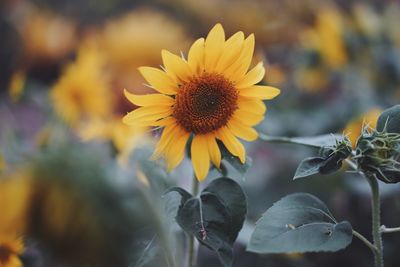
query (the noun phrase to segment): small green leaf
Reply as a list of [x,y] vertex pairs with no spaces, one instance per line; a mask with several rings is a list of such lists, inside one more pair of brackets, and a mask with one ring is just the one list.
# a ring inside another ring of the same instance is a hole
[[376,129],[380,132],[381,132],[386,129],[386,132],[393,133],[400,133],[400,105],[396,105],[392,107],[383,111],[381,115],[379,116]]
[[232,224],[231,226],[233,231],[231,235],[230,234],[232,244],[235,241],[240,230],[242,229],[245,218],[247,211],[247,201],[246,196],[243,191],[239,184],[233,180],[228,178],[220,178],[211,182],[208,187],[203,190],[203,192],[209,192],[215,194],[225,206],[231,216],[232,220]]
[[294,176],[294,180],[314,175],[319,173],[319,169],[320,169],[322,163],[324,163],[325,159],[320,157],[310,157],[305,159],[299,164],[299,165]]
[[252,252],[261,253],[283,253],[304,252],[337,251],[346,247],[352,242],[352,229],[351,224],[345,221],[338,224],[324,203],[314,196],[304,193],[297,193],[284,197],[267,210],[259,220],[252,235],[247,249]]

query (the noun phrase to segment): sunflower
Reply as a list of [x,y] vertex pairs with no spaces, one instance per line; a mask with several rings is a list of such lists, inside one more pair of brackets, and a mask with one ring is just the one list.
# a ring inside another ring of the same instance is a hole
[[22,267],[23,265],[21,261],[18,256],[19,255],[23,252],[24,248],[23,242],[22,242],[21,238],[18,238],[13,235],[8,234],[0,233],[0,266],[3,267]]
[[59,116],[71,125],[75,126],[83,120],[88,120],[102,118],[109,115],[111,111],[112,99],[112,95],[109,86],[109,80],[104,70],[105,66],[105,61],[98,47],[93,42],[83,43],[79,50],[76,61],[68,66],[61,77],[53,87],[50,93],[55,110]]
[[262,100],[272,99],[280,93],[279,89],[267,86],[255,85],[263,79],[265,72],[262,61],[248,72],[253,56],[255,41],[253,33],[245,38],[243,32],[238,32],[227,40],[222,26],[218,23],[209,33],[206,39],[202,38],[195,41],[189,51],[187,60],[165,50],[162,51],[163,69],[148,67],[140,67],[139,70],[151,87],[160,93],[144,95],[134,95],[125,90],[125,94],[129,101],[141,107],[129,113],[123,118],[123,122],[129,125],[140,126],[152,126],[165,127],[154,152],[153,159],[164,156],[169,171],[176,167],[183,159],[185,148],[190,136],[194,136],[191,143],[191,159],[196,177],[201,181],[207,176],[211,162],[219,169],[221,160],[221,152],[217,139],[226,147],[231,154],[238,157],[243,164],[245,160],[245,148],[238,138],[248,141],[254,141],[258,136],[257,132],[253,127],[263,120],[266,107]]

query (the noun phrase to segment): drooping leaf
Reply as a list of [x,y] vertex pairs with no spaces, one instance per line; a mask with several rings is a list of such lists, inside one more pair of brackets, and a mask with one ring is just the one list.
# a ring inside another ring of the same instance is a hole
[[260,133],[259,138],[264,141],[276,143],[290,143],[295,144],[312,147],[318,148],[330,146],[334,146],[336,144],[336,140],[342,139],[342,135],[334,134],[329,134],[316,136],[306,137],[291,137],[293,138],[288,137],[274,136],[268,136]]
[[231,165],[242,177],[245,175],[252,164],[252,160],[250,157],[246,156],[246,162],[242,164],[240,160],[237,156],[232,155],[223,144],[223,143],[218,141],[218,143],[221,153],[222,159]]
[[285,197],[275,203],[272,207],[268,209],[258,221],[247,248],[250,251],[258,253],[283,253],[302,252],[337,251],[346,247],[351,243],[352,237],[352,226],[346,221],[338,223],[334,218],[324,203],[314,196],[304,193],[296,193]]
[[166,214],[168,218],[175,218],[177,215],[179,209],[184,205],[186,201],[192,197],[192,195],[182,188],[178,187],[172,187],[165,192],[163,196],[164,200],[165,210],[166,208]]
[[214,194],[217,196],[227,209],[232,219],[232,225],[231,225],[233,232],[230,236],[232,237],[231,240],[232,244],[236,240],[237,236],[243,225],[247,211],[247,203],[246,196],[243,191],[239,184],[233,180],[228,178],[220,178],[211,182],[202,192],[209,192]]
[[387,132],[392,133],[400,133],[400,105],[396,105],[390,108],[389,108],[382,112],[378,119],[376,129],[381,132],[385,129]]

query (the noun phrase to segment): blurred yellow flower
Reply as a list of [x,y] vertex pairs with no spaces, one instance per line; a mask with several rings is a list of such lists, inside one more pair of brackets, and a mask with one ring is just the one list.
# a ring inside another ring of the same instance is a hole
[[23,252],[24,248],[24,246],[21,238],[17,237],[16,236],[9,233],[1,233],[0,231],[0,267],[22,267],[23,265],[21,261],[18,256],[19,255]]
[[307,29],[305,31],[300,33],[300,39],[303,46],[309,49],[316,49],[320,53],[323,60],[327,65],[334,69],[339,68],[347,63],[347,55],[342,35],[343,25],[341,14],[334,8],[325,8],[317,12],[315,26]]
[[109,78],[104,70],[105,65],[105,61],[99,49],[93,42],[88,43],[84,43],[78,52],[77,58],[75,62],[70,64],[65,70],[61,77],[53,87],[50,93],[51,97],[56,113],[73,126],[82,121],[106,117],[111,113],[113,97],[110,89]]
[[31,195],[31,183],[28,175],[22,171],[11,174],[7,174],[0,177],[0,209],[1,213],[0,220],[0,235],[3,233],[23,233],[26,227],[29,204],[29,199]]
[[21,70],[18,70],[13,74],[11,78],[10,83],[8,90],[9,94],[10,97],[12,102],[16,102],[19,100],[23,93],[23,91],[25,84],[26,79],[26,75],[25,71]]
[[266,107],[262,100],[272,99],[280,93],[279,89],[267,86],[257,85],[264,77],[265,70],[261,61],[248,72],[253,56],[255,40],[253,33],[246,38],[242,32],[238,32],[225,41],[224,29],[218,23],[209,33],[206,39],[201,38],[194,42],[189,51],[187,60],[166,50],[162,50],[163,70],[150,67],[141,67],[139,70],[151,87],[159,93],[144,95],[135,95],[125,91],[126,97],[134,104],[141,107],[126,115],[123,119],[124,123],[134,126],[154,126],[165,127],[153,156],[154,160],[164,155],[168,171],[174,168],[183,160],[185,148],[190,136],[194,135],[191,145],[191,158],[196,177],[201,181],[207,176],[211,161],[219,169],[221,160],[221,152],[216,140],[220,140],[231,153],[239,158],[241,162],[245,163],[245,148],[237,137],[247,141],[253,141],[258,138],[258,133],[253,127],[263,120]]
[[5,169],[6,169],[7,164],[6,163],[6,162],[2,153],[0,151],[0,173]]
[[114,84],[115,88],[134,88],[135,92],[143,93],[150,91],[142,83],[141,77],[137,74],[131,72],[141,65],[159,65],[162,63],[159,57],[159,50],[166,49],[176,52],[180,52],[176,44],[180,44],[181,49],[186,47],[189,43],[183,28],[169,17],[158,11],[147,9],[138,9],[127,14],[122,17],[109,21],[99,36],[99,42],[102,47],[102,51],[108,56]]
[[374,129],[376,126],[377,120],[380,115],[383,111],[379,108],[372,108],[361,116],[350,121],[345,128],[344,133],[349,139],[353,147],[354,148],[355,148],[356,142],[361,133],[363,126],[366,125]]

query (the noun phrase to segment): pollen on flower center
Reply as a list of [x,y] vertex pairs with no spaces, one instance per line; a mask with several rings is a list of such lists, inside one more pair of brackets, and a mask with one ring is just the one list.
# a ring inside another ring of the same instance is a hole
[[197,134],[203,134],[211,132],[225,126],[237,107],[238,92],[232,83],[222,75],[213,73],[203,73],[201,76],[193,77],[181,86],[177,95],[173,115],[181,126],[187,131]]

